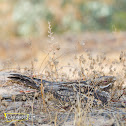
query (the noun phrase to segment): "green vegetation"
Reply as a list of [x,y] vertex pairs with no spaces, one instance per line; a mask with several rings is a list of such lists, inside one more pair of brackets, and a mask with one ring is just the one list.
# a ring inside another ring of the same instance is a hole
[[44,30],[44,25],[45,27],[47,26],[47,22],[50,21],[53,25],[52,30],[56,33],[60,33],[68,31],[75,32],[92,31],[103,30],[110,31],[114,31],[113,26],[119,31],[124,30],[122,31],[126,30],[126,22],[125,24],[126,16],[126,9],[125,4],[126,6],[126,1],[124,0],[113,0],[109,1],[101,0],[103,1],[93,0],[94,1],[89,0],[81,1],[83,0],[78,1],[74,0],[51,1],[41,0],[16,0],[18,1],[13,0],[13,2],[8,2],[12,8],[11,13],[13,23],[12,23],[15,27],[13,31],[15,35],[19,36],[36,35],[41,35],[42,31],[47,32],[47,31],[46,27]]

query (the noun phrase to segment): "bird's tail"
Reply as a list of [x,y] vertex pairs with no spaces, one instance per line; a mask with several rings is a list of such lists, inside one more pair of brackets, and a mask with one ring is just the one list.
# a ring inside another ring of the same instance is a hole
[[18,74],[10,74],[10,76],[8,76],[8,78],[14,81],[23,83],[24,84],[29,87],[37,89],[41,88],[40,87],[41,79],[36,79],[36,80],[33,78],[28,77],[24,75]]

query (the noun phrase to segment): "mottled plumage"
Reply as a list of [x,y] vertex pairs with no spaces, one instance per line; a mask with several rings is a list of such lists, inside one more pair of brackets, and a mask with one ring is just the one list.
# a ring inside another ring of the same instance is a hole
[[21,82],[27,86],[29,86],[38,90],[39,92],[41,83],[43,84],[44,88],[44,92],[45,94],[49,93],[53,94],[54,97],[60,101],[65,104],[65,103],[72,104],[72,102],[76,101],[77,99],[77,95],[83,101],[87,101],[89,97],[94,97],[94,103],[96,103],[95,99],[98,100],[99,100],[103,103],[101,104],[107,104],[109,97],[110,97],[109,90],[110,89],[112,88],[113,84],[116,80],[117,79],[113,76],[102,76],[97,78],[84,81],[79,81],[61,82],[53,82],[45,80],[38,79],[36,78],[32,78],[19,74],[10,74],[9,78],[12,80],[19,82]]

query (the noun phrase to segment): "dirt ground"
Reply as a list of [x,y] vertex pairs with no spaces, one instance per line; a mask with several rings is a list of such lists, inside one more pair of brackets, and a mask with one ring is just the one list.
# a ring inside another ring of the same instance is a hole
[[[123,79],[123,89],[126,89],[126,78],[125,80],[126,72],[126,61],[124,60],[126,55],[126,33],[122,32],[116,33],[117,32],[110,33],[103,32],[99,33],[81,33],[80,35],[67,33],[62,35],[58,35],[54,36],[54,40],[50,40],[45,37],[45,38],[19,39],[5,40],[7,41],[1,40],[0,43],[0,72],[9,71],[17,71],[25,74],[39,77],[40,74],[47,79],[50,79],[53,75],[48,74],[56,70],[57,74],[53,77],[61,80],[75,80],[83,76],[79,76],[82,66],[85,71],[86,77],[82,79],[90,78],[94,71],[98,71],[100,73],[102,70],[102,75],[107,75],[116,76],[121,84]],[[42,99],[39,100],[30,101],[22,102],[1,102],[0,113],[9,112],[20,112],[29,113],[35,115],[35,121],[26,121],[20,122],[14,123],[16,122],[12,122],[6,123],[8,122],[2,121],[1,125],[7,125],[9,126],[14,125],[13,123],[18,126],[21,125],[27,126],[32,125],[36,125],[34,126],[41,125],[45,126],[48,125],[62,125],[67,126],[78,125],[90,125],[99,126],[99,122],[101,125],[100,126],[108,125],[106,126],[117,125],[126,125],[126,110],[125,106],[115,111],[113,107],[109,106],[107,109],[103,108],[94,108],[88,112],[86,108],[86,113],[82,110],[77,110],[79,109],[72,108],[68,111],[62,109],[56,108],[60,106],[54,106],[57,101],[53,101],[52,108],[47,105],[45,110]],[[106,60],[101,60],[100,65],[96,63],[91,62],[98,57],[98,56]],[[86,60],[83,65],[81,62],[82,59]],[[124,104],[126,103],[125,95],[123,98]],[[80,111],[83,111],[79,119],[79,115]],[[51,69],[51,65],[57,66]],[[79,71],[74,74],[75,70]],[[120,60],[123,60],[121,64]],[[54,61],[52,65],[51,61]],[[117,81],[115,85],[118,85]],[[3,90],[1,88],[1,93]],[[10,89],[5,90],[5,92]],[[0,120],[2,117],[0,115]],[[116,124],[114,123],[116,119]]]

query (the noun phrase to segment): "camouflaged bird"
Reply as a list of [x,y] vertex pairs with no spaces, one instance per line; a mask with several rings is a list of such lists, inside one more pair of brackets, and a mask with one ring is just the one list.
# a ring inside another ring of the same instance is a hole
[[[31,78],[27,76],[19,74],[10,74],[10,75],[8,78],[14,81],[25,84],[25,85],[35,89],[38,91],[39,95],[36,95],[38,97],[41,93],[41,84],[42,84],[44,88],[44,92],[45,96],[48,96],[48,94],[52,94],[55,99],[59,100],[62,104],[66,105],[73,105],[78,99],[78,97],[80,101],[85,103],[91,98],[93,98],[93,102],[94,106],[99,101],[101,101],[102,104],[107,104],[110,99],[111,94],[110,91],[113,86],[114,82],[116,81],[116,77],[112,76],[101,76],[97,78],[84,81],[79,81],[61,82],[53,82],[45,80],[35,78]],[[21,96],[35,97],[35,93],[34,91],[33,93],[21,94],[15,96],[15,100],[19,101],[20,100],[26,100],[26,97],[25,99]]]

